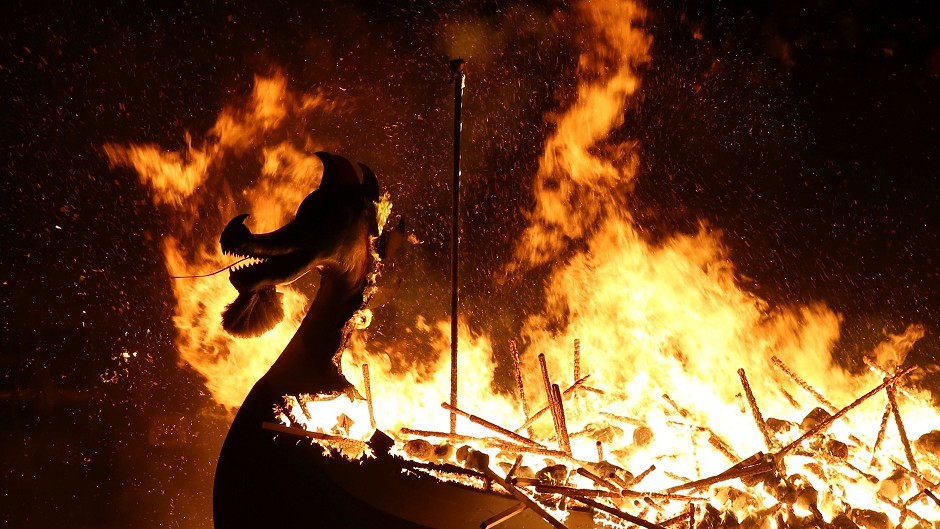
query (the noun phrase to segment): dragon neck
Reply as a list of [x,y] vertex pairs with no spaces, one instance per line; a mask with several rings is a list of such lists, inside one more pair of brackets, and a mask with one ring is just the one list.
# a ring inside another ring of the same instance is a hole
[[345,390],[350,386],[334,360],[344,344],[349,331],[347,324],[356,312],[362,308],[364,291],[367,285],[366,275],[339,273],[321,272],[320,286],[298,330],[264,378],[267,385],[283,394],[320,393]]

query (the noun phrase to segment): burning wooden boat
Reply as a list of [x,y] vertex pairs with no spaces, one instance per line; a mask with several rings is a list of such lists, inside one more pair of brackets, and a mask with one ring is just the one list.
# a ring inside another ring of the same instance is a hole
[[[606,411],[601,403],[627,400],[625,394],[589,386],[580,370],[580,343],[574,345],[574,383],[564,390],[553,380],[544,355],[539,355],[540,381],[547,405],[530,413],[518,353],[511,347],[518,396],[526,422],[512,429],[443,401],[442,407],[487,433],[471,437],[455,432],[399,428],[389,436],[377,430],[368,367],[363,365],[364,398],[342,375],[335,361],[372,290],[378,261],[391,244],[377,210],[378,184],[372,171],[338,156],[320,153],[325,168],[320,188],[303,201],[293,222],[269,234],[253,235],[243,224],[244,216],[234,218],[222,235],[223,251],[252,259],[251,265],[232,271],[231,280],[240,296],[226,311],[223,324],[235,335],[261,333],[280,317],[275,285],[291,281],[315,268],[322,274],[318,292],[297,333],[267,373],[256,383],[236,416],[219,458],[214,499],[217,528],[277,524],[288,526],[310,523],[323,527],[619,527],[637,525],[651,529],[680,525],[692,527],[806,527],[811,526],[928,528],[938,512],[936,454],[928,433],[912,443],[908,438],[897,401],[897,393],[906,394],[904,379],[916,368],[888,369],[869,359],[869,367],[879,370],[884,381],[842,408],[838,408],[776,356],[770,363],[821,405],[798,425],[763,416],[743,369],[739,371],[743,397],[765,448],[747,458],[737,454],[723,432],[696,424],[695,415],[667,395],[662,395],[660,423]],[[841,438],[826,432],[848,413],[880,393],[888,398],[876,441],[872,447],[851,433]],[[655,425],[691,436],[693,469],[667,464],[677,455],[650,453]],[[891,416],[896,425],[905,457],[879,452]],[[568,406],[582,399],[596,399],[584,407],[598,412],[572,432]],[[704,472],[697,463],[705,449],[726,460],[719,472]],[[354,435],[350,415],[367,407],[369,420],[358,419],[359,431]],[[651,464],[626,470],[639,454],[649,454]],[[857,506],[857,489],[868,490],[873,503]],[[634,451],[610,450],[629,437]],[[298,439],[310,438],[320,449]],[[284,406],[271,411],[287,395]]]
[[[442,432],[403,429],[398,432],[399,444],[378,431],[368,443],[280,424],[266,424],[265,429],[287,435],[308,437],[335,453],[320,460],[326,473],[347,492],[388,513],[430,527],[627,527],[636,525],[652,529],[674,526],[706,528],[725,527],[934,527],[931,517],[940,511],[935,482],[918,468],[918,461],[937,461],[936,439],[940,432],[931,432],[912,443],[906,440],[899,412],[889,404],[888,411],[895,416],[909,459],[900,462],[890,454],[877,454],[878,446],[869,447],[853,436],[843,442],[825,432],[835,423],[876,394],[892,395],[915,368],[910,367],[886,377],[884,382],[831,414],[821,409],[810,412],[800,433],[784,444],[778,420],[763,419],[743,370],[739,373],[754,419],[754,427],[764,434],[769,450],[739,460],[714,475],[652,490],[640,482],[656,469],[654,465],[635,476],[606,461],[599,442],[596,461],[581,460],[559,449],[527,445],[514,438],[512,431],[471,415],[475,422],[484,424],[498,437],[478,438]],[[880,504],[879,510],[842,503],[842,511],[832,515],[833,502],[817,490],[819,481],[838,477],[844,481],[840,486],[868,489]],[[316,409],[315,399],[302,404],[295,399],[280,415],[283,423],[291,423]],[[855,464],[862,452],[878,461],[878,467],[896,469],[881,480]],[[521,471],[520,463],[526,454],[551,458],[555,463],[537,473]],[[732,461],[736,458],[716,431],[706,431],[710,443]],[[497,460],[463,443],[498,450]],[[774,362],[803,384],[807,383],[775,357]],[[901,514],[896,524],[884,513],[892,509]],[[344,451],[354,455],[351,461],[336,454]],[[453,453],[448,444],[464,445]],[[444,444],[433,445],[430,440],[445,440]],[[884,421],[878,437],[884,439]],[[559,431],[559,439],[568,433]]]

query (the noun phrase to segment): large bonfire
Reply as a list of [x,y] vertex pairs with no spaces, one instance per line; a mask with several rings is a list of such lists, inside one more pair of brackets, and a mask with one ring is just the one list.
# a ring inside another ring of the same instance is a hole
[[[940,412],[917,383],[920,370],[904,360],[925,331],[914,325],[866,354],[867,371],[853,374],[834,362],[832,350],[840,332],[840,316],[823,305],[776,307],[742,287],[720,237],[704,228],[693,234],[675,234],[653,243],[641,235],[630,217],[629,192],[641,156],[634,143],[611,140],[640,86],[637,68],[647,61],[651,39],[640,27],[646,12],[633,3],[591,1],[574,7],[581,33],[577,98],[554,116],[533,181],[534,205],[508,271],[550,266],[544,309],[520,322],[518,342],[495,345],[486,334],[462,324],[459,343],[460,405],[450,410],[450,322],[416,317],[399,343],[370,348],[368,329],[354,334],[343,356],[343,372],[368,400],[322,399],[301,395],[287,396],[270,418],[295,433],[318,432],[322,444],[358,452],[377,428],[394,438],[402,457],[468,466],[464,482],[481,485],[494,468],[505,485],[523,493],[555,523],[563,524],[569,508],[594,507],[598,525],[694,523],[699,526],[798,527],[806,526],[937,527],[940,444]],[[313,153],[321,147],[314,132],[284,131],[291,119],[331,112],[328,97],[291,92],[283,75],[258,76],[247,104],[224,108],[206,142],[173,153],[154,145],[105,146],[112,164],[134,168],[156,203],[174,213],[163,249],[169,275],[177,276],[229,266],[216,241],[220,226],[200,224],[209,206],[224,204],[211,218],[234,217],[235,192],[221,179],[223,159],[259,153],[262,175],[237,198],[247,202],[257,232],[283,225],[300,200],[318,184],[321,168]],[[215,400],[234,409],[295,333],[308,298],[295,288],[283,289],[286,319],[262,338],[234,339],[219,326],[223,305],[235,295],[224,274],[174,284],[177,344],[184,361],[203,375]],[[437,360],[403,371],[402,355],[417,344],[437,350]],[[497,364],[511,364],[515,383],[501,387],[493,378]],[[450,412],[460,415],[456,433],[449,429]],[[488,454],[490,465],[481,469],[479,453]]]

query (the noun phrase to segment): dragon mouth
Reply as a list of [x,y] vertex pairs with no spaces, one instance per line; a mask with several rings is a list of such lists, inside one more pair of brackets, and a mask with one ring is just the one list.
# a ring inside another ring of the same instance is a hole
[[302,249],[297,249],[284,241],[289,238],[282,227],[281,233],[255,235],[242,223],[249,215],[240,215],[231,220],[224,230],[220,239],[223,254],[243,259],[230,269],[230,281],[240,293],[291,283],[306,273],[312,266],[311,260]]
[[253,255],[247,255],[236,252],[226,252],[226,254],[246,259],[230,268],[230,282],[240,293],[280,285],[292,283],[309,271],[309,267],[299,252],[271,257],[260,257]]

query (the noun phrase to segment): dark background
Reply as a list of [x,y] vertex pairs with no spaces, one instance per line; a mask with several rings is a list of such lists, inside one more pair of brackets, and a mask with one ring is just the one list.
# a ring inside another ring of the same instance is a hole
[[[464,278],[467,311],[477,329],[508,333],[539,302],[540,270],[506,281],[502,273],[531,202],[529,184],[548,127],[541,116],[571,99],[578,37],[553,23],[552,13],[566,4],[487,2],[322,2],[192,2],[164,8],[162,3],[17,2],[1,21],[0,96],[3,112],[0,200],[0,525],[8,527],[209,527],[212,467],[227,424],[225,411],[214,405],[195,373],[180,365],[173,345],[172,300],[159,246],[167,221],[131,172],[109,168],[102,144],[148,142],[178,151],[188,130],[199,142],[223,106],[247,97],[255,74],[283,71],[296,92],[318,87],[348,99],[352,109],[322,132],[350,156],[372,164],[419,238],[423,280],[409,294],[412,303],[425,304],[429,319],[445,315],[451,119],[445,60],[458,52],[469,60],[464,157]],[[856,366],[860,352],[912,323],[924,324],[928,334],[914,353],[917,362],[936,361],[940,326],[938,127],[940,118],[940,18],[935,3],[837,0],[799,2],[655,2],[646,25],[654,40],[641,95],[618,135],[639,139],[643,163],[631,204],[638,223],[650,239],[696,228],[701,219],[723,233],[744,282],[775,305],[824,301],[846,317],[839,353],[847,365]],[[486,28],[484,40],[454,39],[470,26]],[[249,163],[235,176],[251,178]]]

